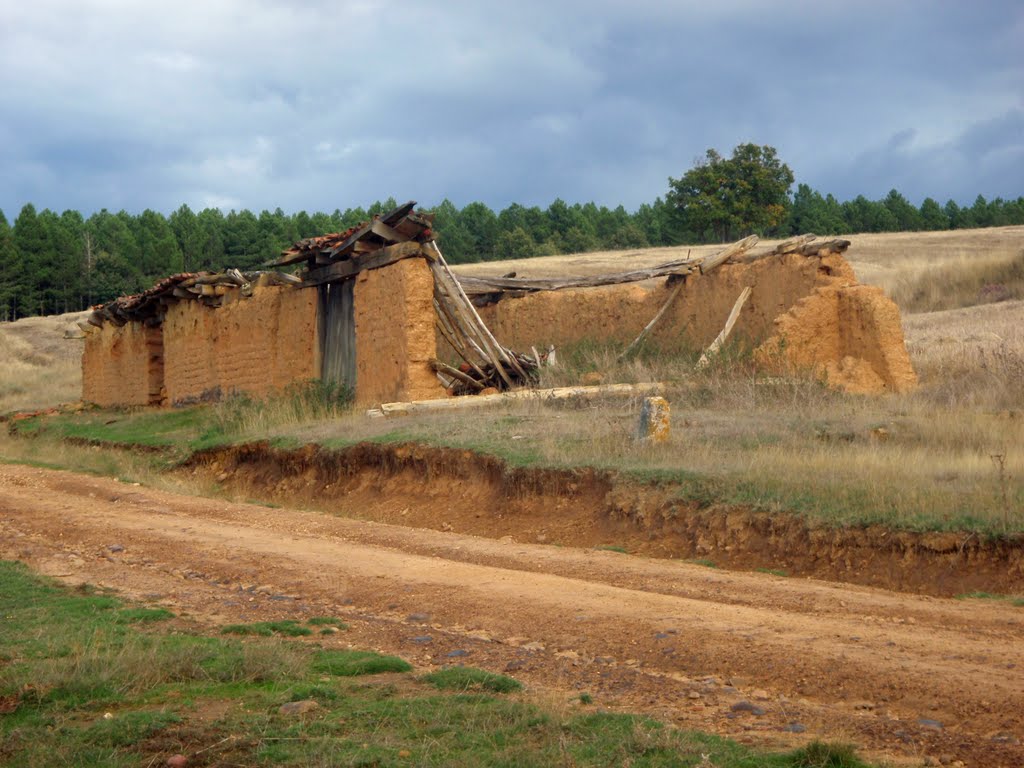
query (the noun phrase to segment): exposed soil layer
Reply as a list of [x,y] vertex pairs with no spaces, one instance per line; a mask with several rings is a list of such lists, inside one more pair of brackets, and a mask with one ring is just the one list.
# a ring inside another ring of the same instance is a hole
[[[1020,609],[998,601],[958,601],[757,573],[731,573],[686,563],[384,525],[313,512],[183,496],[72,473],[0,464],[0,557],[21,559],[37,569],[76,584],[87,581],[157,601],[210,627],[242,621],[337,615],[352,629],[316,642],[397,652],[423,669],[460,662],[514,675],[543,697],[562,703],[585,691],[593,697],[593,707],[644,711],[673,723],[771,747],[792,747],[814,738],[856,743],[868,756],[916,766],[927,757],[948,765],[1022,766],[1024,631]],[[513,473],[507,481],[523,503],[540,490],[574,481],[574,499],[586,499],[599,481]],[[434,483],[446,478],[458,497],[457,481],[435,469]]]
[[190,460],[191,471],[212,476],[238,498],[258,499],[322,510],[374,521],[502,539],[579,547],[615,547],[652,557],[707,560],[717,566],[744,570],[771,569],[789,574],[943,596],[979,591],[1007,594],[1024,593],[1024,543],[1019,538],[995,540],[964,532],[917,533],[876,526],[861,528],[816,527],[804,517],[720,505],[702,506],[681,499],[679,487],[641,483],[600,470],[512,468],[500,459],[467,451],[411,444],[397,445],[361,444],[335,452],[312,445],[289,451],[259,443],[201,452]]

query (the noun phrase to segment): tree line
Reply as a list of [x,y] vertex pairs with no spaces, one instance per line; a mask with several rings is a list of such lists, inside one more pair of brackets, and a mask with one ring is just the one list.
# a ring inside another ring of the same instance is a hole
[[[707,158],[679,179],[670,179],[669,194],[633,211],[588,203],[571,205],[558,198],[546,208],[513,204],[498,212],[477,201],[460,208],[447,199],[433,208],[439,245],[450,263],[462,263],[592,251],[721,242],[753,233],[772,238],[811,232],[819,235],[952,229],[1024,224],[1024,198],[987,200],[980,195],[969,208],[950,201],[942,205],[930,197],[916,207],[895,190],[876,202],[862,196],[843,202],[801,184],[791,196],[792,172],[777,160],[771,148],[742,144],[728,160],[709,150]],[[74,311],[147,288],[162,277],[182,271],[217,270],[232,267],[250,271],[274,260],[285,247],[300,239],[346,229],[396,206],[391,198],[368,207],[329,213],[222,211],[211,207],[195,213],[185,204],[168,216],[148,209],[137,215],[103,210],[86,217],[73,209],[59,213],[26,204],[11,223],[0,210],[0,321],[26,316]]]

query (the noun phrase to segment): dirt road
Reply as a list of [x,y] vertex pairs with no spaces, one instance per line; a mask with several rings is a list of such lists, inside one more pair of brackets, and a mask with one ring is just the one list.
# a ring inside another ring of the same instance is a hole
[[422,667],[462,662],[508,673],[561,702],[586,691],[602,707],[644,711],[684,727],[714,732],[764,746],[794,746],[814,737],[855,743],[868,755],[912,765],[931,759],[982,766],[1024,766],[1024,675],[1024,610],[1004,601],[958,601],[758,573],[727,573],[702,566],[598,551],[527,544],[350,520],[339,516],[176,495],[100,478],[17,466],[0,466],[0,554],[72,582],[89,581],[162,603],[202,624],[333,614],[344,617],[353,629],[326,641],[396,652]]

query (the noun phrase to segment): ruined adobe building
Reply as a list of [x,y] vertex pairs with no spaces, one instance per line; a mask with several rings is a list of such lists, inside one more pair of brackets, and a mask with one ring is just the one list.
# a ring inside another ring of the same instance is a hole
[[462,366],[482,371],[489,359],[512,374],[532,361],[510,351],[569,346],[588,338],[628,344],[658,315],[645,343],[670,351],[705,348],[721,330],[742,289],[749,286],[752,294],[739,312],[733,338],[753,349],[766,367],[819,372],[833,385],[858,393],[902,392],[917,384],[903,341],[898,309],[878,288],[859,285],[842,254],[847,241],[795,241],[759,254],[742,247],[708,258],[674,262],[655,269],[594,278],[554,280],[459,278],[457,285],[433,244],[430,215],[416,214],[411,203],[348,232],[301,241],[278,265],[306,263],[299,277],[273,272],[175,275],[137,296],[124,297],[97,308],[89,319],[83,362],[83,399],[101,405],[180,405],[240,392],[259,397],[282,392],[294,383],[317,379],[351,386],[358,405],[444,397],[456,381],[460,359],[481,355]]

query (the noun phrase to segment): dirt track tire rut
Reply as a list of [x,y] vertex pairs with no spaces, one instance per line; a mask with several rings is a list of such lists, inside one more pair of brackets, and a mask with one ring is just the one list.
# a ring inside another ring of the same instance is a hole
[[[1024,764],[1024,750],[1012,741],[1022,733],[1024,647],[1021,609],[1002,602],[949,600],[818,581],[718,571],[697,565],[599,551],[525,544],[351,520],[315,513],[182,496],[70,473],[0,466],[0,549],[65,579],[107,584],[134,595],[156,594],[207,623],[333,612],[353,623],[353,631],[333,640],[400,652],[422,667],[460,661],[511,673],[535,687],[561,696],[587,690],[603,705],[642,710],[676,723],[767,745],[790,746],[812,737],[855,742],[870,753],[915,764],[924,755],[952,755],[970,765],[1015,766]],[[746,699],[767,710],[763,716],[735,713],[730,707]],[[796,721],[807,729],[803,735],[783,731]],[[469,657],[448,657],[452,649],[469,651]],[[415,614],[430,615],[426,622],[408,619]]]

